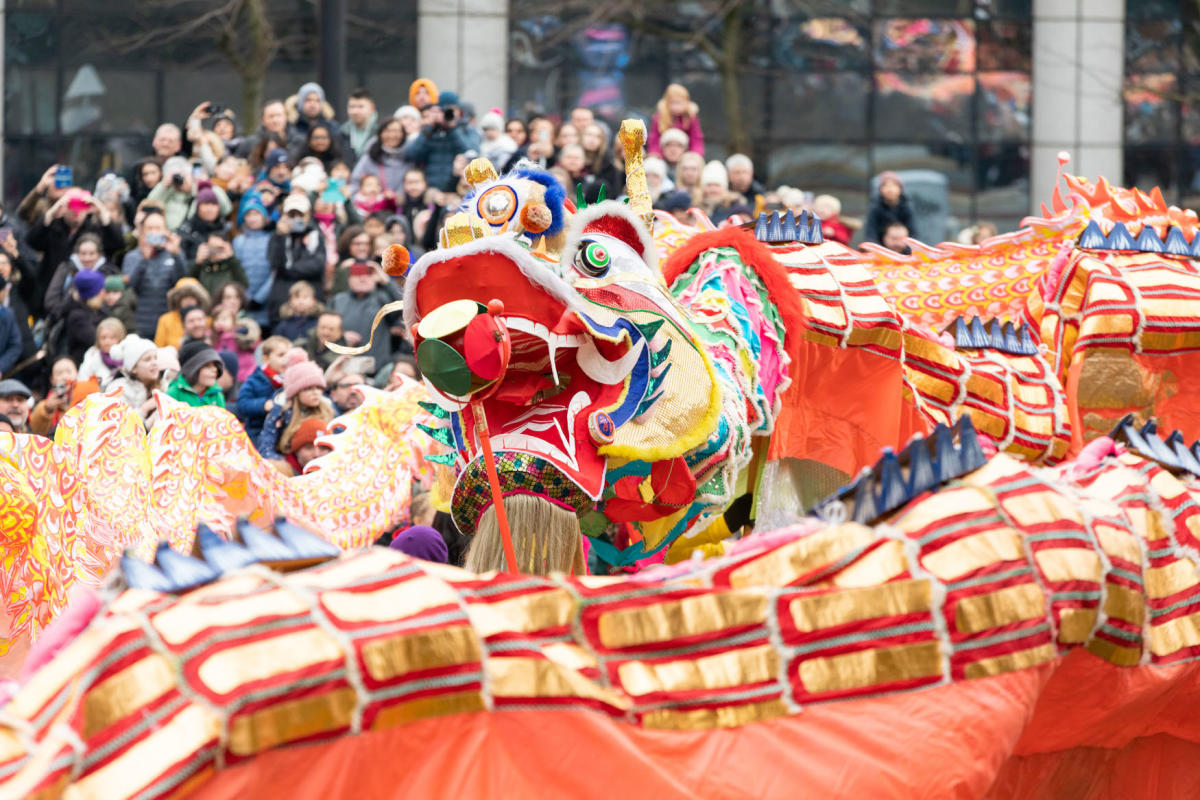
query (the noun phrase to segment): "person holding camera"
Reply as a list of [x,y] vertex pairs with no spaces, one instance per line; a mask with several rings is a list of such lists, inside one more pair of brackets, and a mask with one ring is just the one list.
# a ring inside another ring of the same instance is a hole
[[430,114],[431,123],[424,126],[419,134],[403,151],[406,160],[421,167],[430,185],[448,191],[454,191],[456,182],[453,173],[453,163],[456,156],[471,149],[472,144],[467,125],[461,113],[457,96],[454,92],[441,92],[439,101]]
[[311,204],[305,194],[290,194],[283,202],[281,215],[276,225],[275,234],[268,245],[268,257],[271,264],[273,279],[268,306],[271,325],[278,324],[280,309],[289,298],[292,285],[299,281],[306,281],[312,285],[318,300],[324,299],[323,280],[326,263],[325,245],[321,233],[311,225]]
[[145,214],[140,227],[137,248],[126,255],[123,265],[123,271],[129,285],[135,292],[138,300],[135,315],[138,335],[153,340],[160,317],[168,311],[167,293],[185,273],[186,264],[180,252],[180,240],[177,234],[169,232],[163,213],[155,209]]
[[164,209],[168,230],[175,231],[187,217],[195,194],[196,188],[191,164],[184,158],[178,156],[167,159],[163,166],[163,178],[150,192],[146,199]]

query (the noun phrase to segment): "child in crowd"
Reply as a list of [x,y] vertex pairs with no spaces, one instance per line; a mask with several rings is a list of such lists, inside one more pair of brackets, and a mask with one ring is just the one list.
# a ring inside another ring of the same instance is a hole
[[297,281],[290,289],[288,302],[281,307],[279,313],[280,321],[275,328],[275,334],[285,337],[294,342],[303,340],[315,325],[319,316],[324,310],[324,305],[316,300],[315,292],[312,285],[305,281]]
[[385,191],[381,180],[378,175],[367,173],[361,179],[359,189],[353,196],[353,203],[363,217],[379,212],[392,213],[396,208],[396,202],[394,194],[389,191]]
[[237,369],[233,371],[239,383],[245,382],[256,369],[255,352],[261,339],[261,329],[253,319],[245,317],[239,319],[227,308],[221,307],[214,313],[213,324],[214,347],[219,351],[233,353],[237,360]]
[[[268,252],[272,234],[266,229],[267,212],[265,207],[256,195],[248,194],[243,201],[239,218],[240,233],[233,239],[233,249],[246,277],[250,311],[261,311],[269,298],[272,284],[272,272]],[[266,321],[266,313],[261,313],[261,319],[256,320],[261,324]]]
[[124,281],[120,275],[110,275],[106,277],[101,295],[102,300],[101,310],[105,317],[112,317],[121,321],[128,332],[136,329],[136,323],[135,312],[137,299],[133,292],[126,289]]
[[273,398],[283,386],[282,378],[286,365],[287,354],[293,344],[286,338],[276,335],[264,340],[261,347],[262,364],[251,373],[242,384],[236,405],[237,415],[243,422],[248,437],[256,446],[264,420],[274,406]]
[[837,198],[831,195],[825,194],[816,197],[813,202],[813,212],[821,221],[822,235],[825,240],[837,242],[848,245],[853,235],[851,229],[840,219],[841,203]]
[[214,295],[214,312],[219,308],[231,311],[237,320],[245,315],[248,298],[246,288],[241,284],[234,282],[229,282],[219,287]]
[[310,416],[302,421],[292,436],[291,442],[285,461],[292,475],[302,474],[304,467],[314,459],[331,452],[331,448],[327,445],[315,443],[317,438],[328,433],[325,421],[316,416]]
[[218,380],[224,370],[224,364],[219,354],[206,342],[193,340],[185,343],[179,350],[180,372],[170,384],[167,391],[169,396],[192,407],[214,406],[225,408],[224,396],[218,384]]
[[326,423],[334,418],[333,404],[322,394],[327,386],[322,372],[318,364],[305,360],[288,367],[283,378],[285,404],[274,407],[267,416],[258,440],[258,451],[270,460],[285,461],[285,452],[290,452],[292,437],[305,419],[316,417]]
[[158,355],[158,349],[154,343],[135,334],[130,334],[113,348],[113,356],[121,362],[119,374],[110,384],[109,390],[119,390],[121,398],[135,410],[141,418],[146,429],[150,428],[157,415],[157,405],[153,395],[153,390],[161,388]]
[[79,367],[79,379],[95,378],[101,390],[107,390],[109,383],[116,377],[121,365],[120,361],[111,354],[112,348],[126,337],[126,327],[118,318],[108,317],[101,320],[96,329],[95,344],[87,350]]

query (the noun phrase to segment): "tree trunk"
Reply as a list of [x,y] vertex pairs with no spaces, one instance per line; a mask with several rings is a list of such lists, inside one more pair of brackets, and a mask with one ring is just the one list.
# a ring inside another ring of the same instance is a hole
[[750,148],[740,96],[739,75],[742,68],[741,46],[743,35],[744,10],[741,3],[735,3],[730,5],[723,17],[722,24],[720,69],[724,110],[729,126],[729,137],[728,144],[732,152],[748,153]]
[[[242,116],[246,132],[252,134],[260,115],[266,74],[274,54],[276,43],[274,32],[267,13],[266,0],[243,0],[234,15],[233,28],[244,33],[245,43],[238,53],[227,53],[242,80]],[[234,47],[238,47],[235,40]]]

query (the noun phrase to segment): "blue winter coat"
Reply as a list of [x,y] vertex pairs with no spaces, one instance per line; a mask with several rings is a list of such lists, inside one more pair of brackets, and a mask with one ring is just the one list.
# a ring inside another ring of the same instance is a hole
[[258,447],[259,439],[267,413],[264,406],[279,390],[261,367],[257,367],[240,387],[236,404],[236,414],[241,421],[249,439]]

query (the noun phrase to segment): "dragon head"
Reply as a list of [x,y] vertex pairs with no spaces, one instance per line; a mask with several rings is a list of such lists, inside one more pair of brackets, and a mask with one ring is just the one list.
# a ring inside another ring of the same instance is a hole
[[[503,494],[530,494],[580,515],[602,504],[610,521],[647,521],[665,518],[690,505],[696,489],[694,467],[704,460],[682,460],[702,450],[718,426],[721,401],[710,363],[685,312],[668,291],[658,270],[655,246],[643,224],[624,204],[609,200],[572,213],[559,194],[546,189],[547,174],[523,168],[503,178],[480,183],[444,234],[444,248],[424,255],[406,274],[404,320],[413,333],[418,362],[446,426],[432,433],[457,450],[459,477],[451,504],[456,522],[464,532],[472,532],[492,498],[482,460],[479,432],[486,429],[495,455]],[[545,238],[551,224],[529,231],[529,221],[564,219],[553,243]],[[667,482],[654,464],[680,464]],[[559,208],[537,208],[556,198]],[[468,230],[467,241],[455,244]]]

